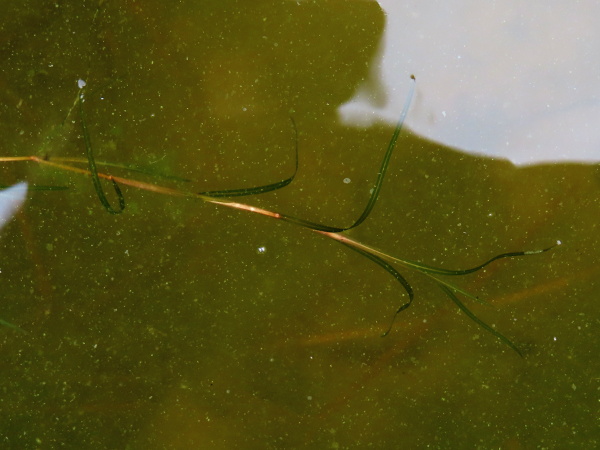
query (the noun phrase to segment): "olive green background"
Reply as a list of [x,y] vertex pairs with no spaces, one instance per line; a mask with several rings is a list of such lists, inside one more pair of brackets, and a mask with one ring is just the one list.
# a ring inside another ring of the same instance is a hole
[[[490,301],[491,307],[469,303],[474,312],[523,348],[524,359],[473,323],[429,280],[412,271],[401,269],[416,290],[416,301],[400,316],[388,338],[380,338],[396,308],[406,300],[400,286],[381,268],[334,242],[291,224],[202,202],[123,187],[128,209],[116,217],[104,211],[88,177],[27,162],[1,164],[1,185],[23,180],[39,185],[69,186],[67,191],[32,191],[20,215],[3,230],[0,242],[0,317],[28,332],[0,328],[0,444],[1,448],[454,448],[591,448],[598,445],[598,348],[600,172],[597,166],[562,164],[517,169],[505,161],[471,157],[404,133],[399,141],[378,204],[368,220],[348,235],[399,257],[448,268],[469,268],[501,252],[544,248],[561,239],[563,245],[545,254],[494,263],[479,274],[450,280]],[[294,117],[299,132],[300,170],[290,187],[243,200],[249,204],[333,225],[350,225],[363,209],[393,128],[350,129],[337,123],[336,108],[367,75],[385,19],[376,3],[360,1],[290,1],[72,2],[39,0],[27,2],[8,1],[0,16],[0,132],[0,156],[85,157],[80,123],[73,107],[79,78],[87,81],[84,108],[97,160],[145,166],[151,175],[103,167],[102,171],[192,192],[271,184],[293,173]],[[164,172],[193,180],[182,182],[160,177]],[[109,183],[104,183],[108,198],[117,205]]]

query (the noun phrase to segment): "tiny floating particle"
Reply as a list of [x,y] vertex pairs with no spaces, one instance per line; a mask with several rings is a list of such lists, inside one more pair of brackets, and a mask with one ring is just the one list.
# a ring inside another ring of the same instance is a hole
[[351,181],[351,179],[349,178],[344,178],[343,182],[346,184],[349,184]]

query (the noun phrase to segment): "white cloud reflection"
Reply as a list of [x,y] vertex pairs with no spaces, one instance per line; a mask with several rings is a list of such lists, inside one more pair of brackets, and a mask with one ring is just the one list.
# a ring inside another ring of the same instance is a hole
[[[364,125],[380,120],[395,124],[410,87],[409,74],[414,73],[417,79],[417,92],[405,125],[425,137],[468,152],[504,158],[520,165],[554,161],[600,162],[600,28],[596,19],[600,16],[600,2],[589,0],[574,2],[550,0],[542,4],[515,0],[491,2],[464,0],[425,2],[414,1],[378,0],[387,15],[387,24],[373,68],[372,79],[359,89],[354,99],[342,106],[339,112],[345,123]],[[378,104],[377,95],[383,90],[386,97],[384,104]]]
[[22,182],[0,191],[0,229],[4,227],[7,222],[15,215],[26,199],[27,189],[27,183]]

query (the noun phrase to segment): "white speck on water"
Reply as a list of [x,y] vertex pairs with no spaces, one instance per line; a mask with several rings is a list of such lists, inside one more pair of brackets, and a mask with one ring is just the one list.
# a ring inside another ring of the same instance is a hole
[[86,86],[86,82],[82,79],[78,79],[77,83],[79,88],[80,89],[81,89]]
[[261,246],[257,248],[257,254],[265,254],[266,252],[266,248],[265,246]]
[[351,181],[351,179],[347,177],[343,179],[343,181],[345,184],[349,184]]

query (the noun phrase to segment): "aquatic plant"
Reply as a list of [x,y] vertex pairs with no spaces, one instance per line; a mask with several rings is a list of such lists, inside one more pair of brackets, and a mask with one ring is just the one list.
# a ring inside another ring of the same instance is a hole
[[[296,125],[292,118],[292,124],[296,135],[295,144],[295,170],[291,176],[278,182],[248,188],[195,192],[188,192],[132,179],[98,172],[98,165],[109,167],[120,167],[131,171],[144,172],[142,168],[95,162],[91,138],[86,122],[84,106],[85,97],[84,92],[85,83],[79,82],[80,89],[73,108],[77,109],[85,146],[86,158],[63,158],[44,156],[0,157],[0,162],[31,161],[61,169],[86,175],[91,177],[98,197],[105,210],[111,214],[122,214],[126,207],[126,202],[119,186],[125,185],[165,195],[194,198],[210,203],[262,215],[294,224],[308,229],[334,240],[358,253],[387,271],[403,288],[409,298],[396,309],[388,326],[381,336],[389,334],[398,315],[412,304],[414,297],[412,286],[392,264],[397,264],[417,271],[432,279],[456,306],[479,326],[500,340],[522,356],[522,352],[512,341],[477,317],[456,295],[459,294],[476,301],[484,303],[476,296],[440,277],[443,276],[460,276],[477,272],[496,260],[539,254],[550,250],[561,242],[540,250],[507,252],[497,255],[479,265],[472,268],[457,270],[444,269],[397,257],[357,241],[343,233],[359,226],[368,218],[378,199],[389,165],[392,154],[395,148],[414,93],[415,79],[412,75],[411,89],[401,114],[386,150],[368,201],[360,216],[351,225],[343,227],[327,225],[237,202],[228,199],[239,197],[256,195],[281,189],[290,184],[295,178],[298,168],[298,143]],[[102,186],[101,179],[110,180],[118,200],[118,207],[114,208],[109,202]],[[87,170],[66,164],[87,163]]]

